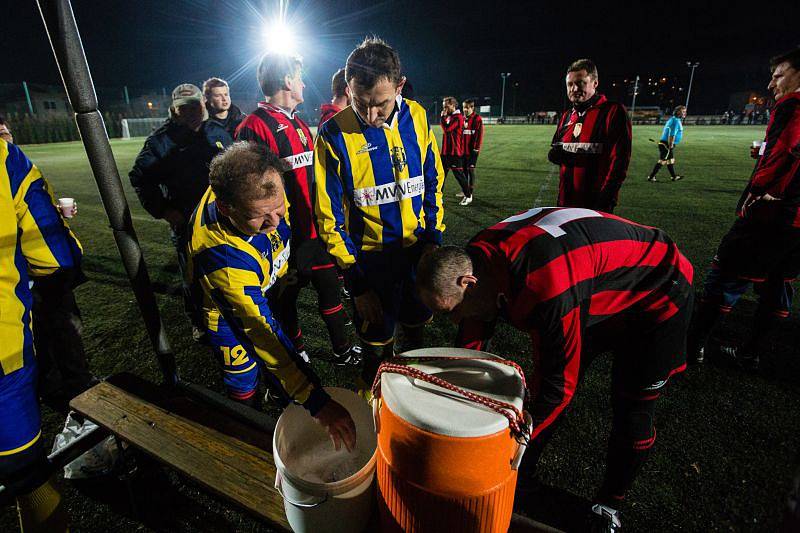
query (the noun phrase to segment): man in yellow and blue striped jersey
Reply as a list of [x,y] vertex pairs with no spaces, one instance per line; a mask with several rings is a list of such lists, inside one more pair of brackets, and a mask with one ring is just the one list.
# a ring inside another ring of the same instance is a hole
[[431,319],[431,312],[419,301],[414,291],[415,268],[420,256],[440,245],[445,227],[443,221],[442,187],[444,174],[437,144],[422,106],[400,96],[404,84],[399,57],[391,46],[378,38],[368,38],[349,55],[345,69],[345,76],[351,95],[351,105],[321,126],[315,146],[315,208],[320,235],[330,253],[338,262],[355,303],[354,322],[357,332],[366,345],[363,379],[369,385],[378,361],[377,349],[383,346],[383,357],[389,356],[395,339],[395,328],[398,323],[402,326],[404,350],[422,345],[422,328]]
[[188,277],[193,286],[200,289],[203,296],[202,308],[211,345],[223,368],[225,384],[230,398],[253,406],[257,405],[256,390],[262,374],[270,390],[284,406],[293,401],[302,404],[329,432],[337,448],[342,442],[350,450],[355,443],[355,426],[347,411],[324,391],[318,378],[285,333],[271,311],[271,300],[276,296],[270,289],[287,270],[290,251],[290,229],[287,222],[285,193],[282,176],[288,169],[277,155],[254,144],[240,141],[212,160],[209,173],[210,187],[201,200],[190,220]]
[[66,514],[60,503],[60,494],[49,481],[45,451],[41,437],[41,421],[36,389],[37,369],[31,325],[32,292],[29,285],[32,280],[43,281],[49,276],[57,276],[59,272],[79,266],[82,254],[81,246],[60,214],[48,185],[39,171],[16,145],[0,141],[0,482],[16,496],[23,530],[66,531]]

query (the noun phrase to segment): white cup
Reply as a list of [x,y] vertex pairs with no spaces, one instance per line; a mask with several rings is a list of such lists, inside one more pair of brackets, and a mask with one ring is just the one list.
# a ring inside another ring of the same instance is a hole
[[73,198],[58,198],[58,205],[63,217],[68,218],[73,218],[73,211],[75,206],[75,202]]
[[763,143],[763,141],[761,140],[754,140],[752,143],[752,147],[757,149],[760,148]]

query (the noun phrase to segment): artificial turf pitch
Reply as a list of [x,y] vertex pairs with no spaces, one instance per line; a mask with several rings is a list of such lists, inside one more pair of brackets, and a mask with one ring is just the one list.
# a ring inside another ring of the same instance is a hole
[[[675,530],[776,530],[800,449],[800,403],[799,320],[791,317],[772,338],[759,375],[749,375],[713,360],[672,380],[657,408],[658,440],[629,497],[622,519],[628,531]],[[676,167],[685,180],[671,183],[664,168],[655,184],[645,180],[658,154],[655,145],[646,140],[660,134],[660,127],[635,126],[632,160],[616,214],[665,229],[694,264],[698,289],[717,244],[733,220],[735,204],[753,166],[748,149],[752,140],[763,138],[764,127],[689,126],[676,153]],[[84,268],[90,281],[75,291],[84,319],[84,340],[93,372],[100,377],[128,370],[157,381],[158,368],[126,277],[81,143],[23,146],[25,153],[39,166],[59,196],[75,197],[80,212],[71,224],[84,246]],[[268,527],[209,497],[174,474],[145,463],[134,480],[138,512],[130,510],[125,487],[114,478],[64,485],[73,531],[179,530],[184,531],[268,531]],[[466,208],[458,205],[456,180],[449,176],[445,188],[445,242],[462,244],[479,230],[523,209],[554,204],[558,182],[557,169],[546,161],[552,126],[489,126],[479,161],[475,202]],[[594,361],[538,467],[542,487],[517,503],[520,511],[546,523],[568,528],[601,481],[610,421],[608,356]],[[177,284],[176,262],[165,222],[154,220],[142,209],[126,178],[143,139],[112,142],[139,237],[182,377],[222,391],[220,374],[206,347],[193,344],[180,297],[163,288]],[[308,289],[301,296],[301,319],[309,352],[318,359],[313,364],[326,384],[351,385],[352,374],[320,360],[327,355],[327,335],[316,311],[315,295]],[[526,336],[507,327],[499,327],[493,351],[519,361],[530,374],[530,348]],[[739,342],[746,335],[754,307],[752,297],[746,297],[715,336]],[[438,318],[427,331],[430,346],[451,344],[455,326]],[[44,435],[48,443],[64,422],[61,417],[44,408]],[[13,531],[17,524],[14,509],[0,508],[0,531]]]

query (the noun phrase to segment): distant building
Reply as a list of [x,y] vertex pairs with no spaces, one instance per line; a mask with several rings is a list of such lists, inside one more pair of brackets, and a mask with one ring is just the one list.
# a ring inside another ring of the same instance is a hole
[[[71,113],[72,109],[64,90],[58,86],[35,84],[28,84],[31,106],[34,114],[67,113]],[[26,114],[30,112],[24,88],[22,83],[0,84],[0,107],[5,115],[20,114]]]

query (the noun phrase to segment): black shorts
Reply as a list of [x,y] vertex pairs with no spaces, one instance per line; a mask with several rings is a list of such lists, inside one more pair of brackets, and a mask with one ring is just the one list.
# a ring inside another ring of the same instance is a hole
[[445,155],[441,155],[443,167],[446,169],[464,169],[464,157],[459,155]]
[[478,155],[479,157],[479,152],[471,152],[470,154],[465,157],[465,166],[468,168],[475,168],[477,163]]
[[324,245],[321,240],[318,238],[301,241],[296,245],[292,241],[292,248],[289,263],[291,269],[296,269],[297,273],[302,277],[309,278],[313,271],[324,269],[335,269],[335,261],[328,253]]
[[613,353],[615,370],[622,385],[629,390],[646,390],[664,384],[673,374],[683,371],[686,367],[686,339],[693,308],[693,292],[689,292],[687,301],[668,319],[662,322],[655,323],[644,314],[634,310],[620,314],[587,329],[584,352],[589,361],[596,355],[609,351]]
[[359,256],[358,261],[366,276],[369,286],[376,294],[380,300],[383,312],[383,321],[379,324],[370,323],[362,319],[354,308],[353,320],[356,331],[361,340],[371,345],[378,346],[386,345],[394,340],[395,327],[398,323],[405,326],[416,327],[431,321],[432,313],[420,300],[415,289],[416,268],[422,249],[423,243],[417,243],[408,248],[387,250],[376,252],[364,252]]
[[663,162],[667,162],[674,163],[674,153],[675,147],[670,149],[666,142],[662,141],[658,143],[659,153],[659,161],[663,163]]
[[800,274],[800,229],[780,224],[760,222],[747,218],[739,218],[722,239],[712,263],[723,275],[758,282],[764,281],[768,278],[787,280],[797,279]]

